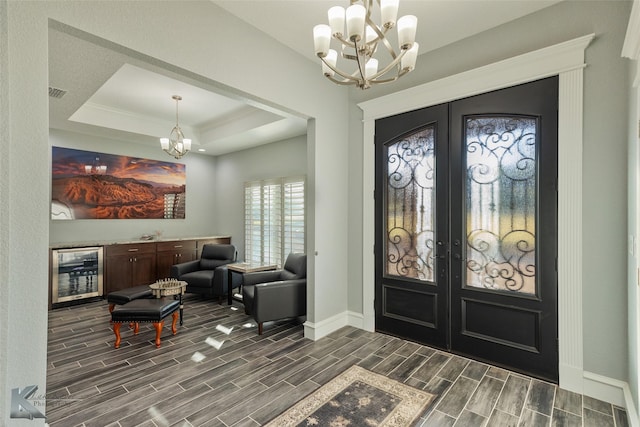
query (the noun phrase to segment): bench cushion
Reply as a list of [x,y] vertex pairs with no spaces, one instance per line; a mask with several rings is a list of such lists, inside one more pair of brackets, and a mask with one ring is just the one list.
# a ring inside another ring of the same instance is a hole
[[107,295],[107,299],[108,303],[122,305],[137,299],[144,298],[149,298],[153,297],[152,292],[148,285],[142,285],[134,287],[128,288],[122,290],[111,292]]
[[111,314],[113,322],[159,322],[167,316],[179,309],[180,304],[178,300],[160,298],[162,299],[137,299],[122,305],[115,307]]

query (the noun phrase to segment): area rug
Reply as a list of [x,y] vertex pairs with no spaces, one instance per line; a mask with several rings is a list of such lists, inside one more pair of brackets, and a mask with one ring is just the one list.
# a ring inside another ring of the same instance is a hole
[[419,417],[433,400],[435,396],[357,366],[353,366],[348,369],[268,423],[267,427],[304,426],[342,426],[356,427],[365,426],[398,427],[411,426]]

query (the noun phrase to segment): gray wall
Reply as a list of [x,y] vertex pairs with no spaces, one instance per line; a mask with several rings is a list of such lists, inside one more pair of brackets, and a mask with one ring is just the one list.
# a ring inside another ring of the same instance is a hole
[[[632,3],[624,1],[565,1],[520,19],[429,53],[420,55],[416,70],[392,85],[377,87],[364,91],[351,90],[350,95],[350,150],[349,191],[351,196],[349,204],[349,254],[361,251],[362,232],[361,227],[362,152],[360,147],[362,138],[362,115],[355,104],[380,96],[592,33],[597,36],[586,52],[584,107],[583,199],[584,255],[583,272],[584,370],[624,381],[627,381],[627,253],[626,249],[627,201],[627,62],[619,56]],[[362,277],[362,261],[350,256],[349,285],[349,310],[361,311]]]
[[65,147],[97,152],[152,159],[163,161],[182,163],[186,165],[186,208],[185,219],[113,219],[64,221],[60,220],[50,220],[49,237],[51,243],[87,241],[122,241],[135,240],[143,234],[152,234],[159,229],[165,238],[178,237],[191,237],[217,235],[229,235],[230,231],[223,228],[217,228],[215,220],[215,204],[214,195],[216,184],[216,170],[214,157],[190,153],[178,161],[165,154],[159,147],[155,147],[58,130],[50,130],[50,146]]
[[238,250],[238,258],[244,261],[244,182],[249,181],[307,174],[307,146],[306,135],[249,149],[216,157],[215,214],[217,228],[227,230],[232,234],[232,242]]
[[638,315],[639,311],[638,302],[638,286],[640,278],[638,267],[638,201],[638,181],[639,152],[638,147],[639,141],[638,134],[640,130],[638,124],[638,109],[639,95],[638,88],[633,88],[633,81],[636,75],[637,63],[630,63],[628,87],[632,88],[629,94],[629,116],[628,132],[629,136],[628,149],[628,230],[629,237],[628,266],[628,295],[627,299],[628,317],[628,344],[629,350],[628,381],[636,408],[638,408],[638,371],[638,343]]

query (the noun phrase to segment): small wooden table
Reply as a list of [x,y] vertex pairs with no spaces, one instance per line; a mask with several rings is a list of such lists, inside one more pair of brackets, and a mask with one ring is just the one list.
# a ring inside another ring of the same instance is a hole
[[[233,300],[232,273],[235,272],[242,274],[263,271],[269,271],[278,269],[276,264],[253,264],[244,262],[242,263],[237,263],[227,264],[226,266],[228,270],[228,305],[231,305]],[[240,301],[242,299],[237,299]]]
[[179,305],[180,325],[183,326],[183,309],[184,307],[182,297],[186,291],[187,281],[179,281],[175,279],[163,279],[149,285],[149,287],[156,298],[174,295],[179,297]]

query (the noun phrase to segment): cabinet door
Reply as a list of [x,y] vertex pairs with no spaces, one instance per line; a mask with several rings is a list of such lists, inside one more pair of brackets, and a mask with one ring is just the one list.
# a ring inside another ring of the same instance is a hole
[[133,256],[132,286],[135,286],[154,283],[156,279],[156,254],[152,253],[141,253]]
[[190,261],[196,259],[196,240],[184,240],[182,241],[174,241],[162,242],[157,244],[157,279],[170,278],[171,267],[172,265]]
[[123,244],[109,245],[105,247],[105,260],[106,268],[105,283],[106,293],[115,291],[142,284],[149,284],[155,282],[156,252],[156,245],[154,241],[147,243]]
[[132,286],[133,259],[133,255],[117,255],[107,257],[105,261],[105,293],[107,294],[111,292],[124,289]]

